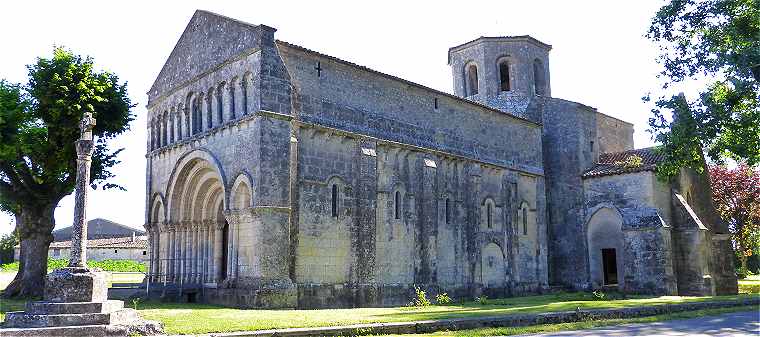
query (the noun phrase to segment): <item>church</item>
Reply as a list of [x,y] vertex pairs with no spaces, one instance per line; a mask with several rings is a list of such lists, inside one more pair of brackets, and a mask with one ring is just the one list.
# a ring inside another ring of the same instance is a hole
[[409,302],[418,286],[430,295],[446,292],[452,298],[498,297],[542,293],[558,289],[577,290],[606,289],[629,293],[697,295],[733,294],[737,292],[729,233],[713,207],[706,176],[686,170],[669,183],[657,179],[654,173],[662,155],[652,148],[633,149],[633,124],[604,114],[587,105],[552,97],[549,58],[551,46],[528,36],[481,37],[447,50],[454,86],[452,95],[274,38],[275,28],[243,22],[202,10],[195,12],[148,93],[146,223],[150,247],[149,283],[156,296],[242,307],[280,308],[287,307],[310,308],[402,305]]

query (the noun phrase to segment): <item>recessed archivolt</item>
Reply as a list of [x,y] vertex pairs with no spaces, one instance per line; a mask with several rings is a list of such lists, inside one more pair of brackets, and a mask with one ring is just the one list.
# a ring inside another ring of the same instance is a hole
[[247,208],[252,206],[252,192],[251,188],[252,184],[250,177],[244,172],[237,176],[231,188],[232,192],[231,198],[232,202],[230,208],[233,209],[242,209]]
[[[170,183],[167,192],[168,199],[167,201],[169,213],[168,216],[171,221],[190,220],[192,216],[200,214],[192,212],[194,203],[201,208],[201,202],[208,191],[217,188],[222,189],[221,198],[224,202],[227,197],[226,191],[224,186],[226,181],[223,172],[216,159],[209,153],[205,150],[196,149],[181,157],[174,169],[170,177]],[[196,220],[202,219],[199,216]]]
[[165,210],[162,195],[155,193],[152,199],[150,217],[151,221],[157,223],[161,223],[165,221]]

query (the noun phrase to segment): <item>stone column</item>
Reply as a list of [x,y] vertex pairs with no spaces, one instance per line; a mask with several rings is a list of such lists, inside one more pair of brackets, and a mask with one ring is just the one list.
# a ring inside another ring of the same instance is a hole
[[96,123],[91,112],[86,112],[80,123],[80,139],[76,141],[77,161],[77,168],[74,217],[72,231],[72,238],[69,267],[86,268],[87,221],[86,215],[87,195],[89,184],[91,157],[94,149],[94,145],[92,131]]
[[177,141],[181,141],[184,137],[183,133],[182,122],[181,113],[177,110],[173,108],[172,110],[173,114],[173,123],[175,124],[176,134],[176,139]]
[[199,232],[201,224],[198,220],[193,223],[193,228],[192,237],[193,241],[192,258],[192,267],[191,269],[193,274],[192,279],[194,283],[200,283],[200,270],[198,267],[200,260],[200,239]]
[[214,236],[214,257],[213,261],[214,265],[214,273],[217,284],[225,279],[226,275],[222,275],[222,264],[227,262],[222,260],[222,254],[223,250],[222,243],[222,233],[224,225],[224,222],[217,222],[215,227]]

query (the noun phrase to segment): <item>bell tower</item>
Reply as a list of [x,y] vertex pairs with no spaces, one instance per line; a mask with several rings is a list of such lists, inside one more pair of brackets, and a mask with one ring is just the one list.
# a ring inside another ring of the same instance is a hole
[[544,97],[551,97],[549,66],[549,53],[551,46],[528,36],[514,36],[510,37],[482,37],[449,49],[448,56],[448,63],[451,67],[453,75],[454,93],[459,96],[502,110],[518,114],[523,113],[531,100],[537,96]]

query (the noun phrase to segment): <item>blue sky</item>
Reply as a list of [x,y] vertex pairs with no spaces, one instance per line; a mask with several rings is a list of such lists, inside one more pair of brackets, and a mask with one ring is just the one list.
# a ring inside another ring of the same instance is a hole
[[[117,176],[114,182],[126,187],[128,191],[95,191],[90,194],[89,218],[101,217],[134,227],[141,227],[144,222],[145,195],[146,93],[195,10],[204,9],[255,24],[265,24],[278,29],[275,38],[293,43],[447,92],[452,92],[452,76],[446,60],[448,48],[481,36],[530,35],[553,46],[550,57],[552,95],[598,108],[602,112],[635,124],[635,147],[644,147],[652,144],[646,129],[651,107],[640,99],[649,91],[657,92],[661,82],[657,78],[656,47],[643,37],[651,18],[664,1],[501,1],[340,1],[188,1],[174,2],[152,1],[12,1],[4,3],[0,16],[3,51],[0,55],[0,77],[15,82],[26,82],[26,65],[41,55],[49,56],[54,45],[64,46],[80,54],[92,56],[100,68],[114,72],[127,82],[131,99],[139,105],[133,110],[137,117],[129,131],[114,141],[114,146],[126,148],[119,158],[123,161],[114,170]],[[73,199],[70,195],[62,201],[56,212],[57,228],[69,226],[73,215]],[[11,232],[13,220],[10,216],[0,214],[0,233]]]

